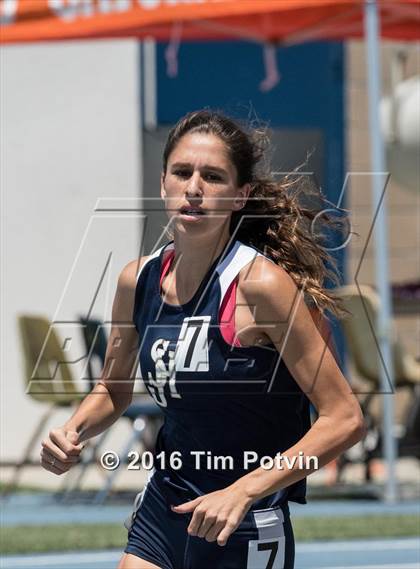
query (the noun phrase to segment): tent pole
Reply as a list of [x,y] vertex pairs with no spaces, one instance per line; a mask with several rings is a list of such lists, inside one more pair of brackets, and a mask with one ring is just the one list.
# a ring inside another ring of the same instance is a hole
[[364,20],[366,49],[369,119],[369,123],[371,158],[373,211],[378,213],[374,227],[375,249],[375,262],[376,284],[380,299],[380,307],[378,315],[377,329],[379,347],[383,360],[383,365],[379,364],[383,409],[383,454],[386,465],[386,476],[383,500],[393,504],[397,499],[397,485],[395,468],[397,455],[397,447],[394,435],[394,375],[393,356],[391,346],[392,311],[390,293],[388,263],[387,210],[385,197],[383,194],[387,178],[385,167],[384,149],[380,126],[379,113],[381,76],[379,41],[379,32],[378,9],[376,0],[365,0],[364,7]]
[[147,37],[143,42],[143,61],[144,71],[143,75],[144,85],[144,127],[150,131],[156,130],[157,126],[157,91],[156,46],[156,42],[153,38]]

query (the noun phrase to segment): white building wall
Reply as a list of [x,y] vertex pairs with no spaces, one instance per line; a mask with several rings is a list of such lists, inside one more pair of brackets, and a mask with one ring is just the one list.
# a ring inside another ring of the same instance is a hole
[[[113,198],[114,208],[133,203],[133,199],[125,201],[120,198],[139,198],[141,189],[141,140],[138,43],[131,40],[58,43],[3,47],[0,56],[0,106],[2,226],[1,253],[2,348],[1,367],[1,460],[17,459],[45,407],[24,393],[24,363],[16,318],[19,313],[41,314],[56,320],[75,320],[93,304],[92,315],[108,319],[118,275],[124,265],[138,256],[140,231],[138,214],[118,212],[93,212],[99,198]],[[67,325],[58,329],[63,336],[72,338],[68,355],[71,361],[81,356],[81,332]],[[95,292],[110,253],[111,262],[95,303]],[[51,426],[61,425],[70,412],[66,410],[55,415]],[[72,366],[76,376],[80,374],[80,364]],[[101,199],[101,206],[110,203]],[[40,452],[37,445],[34,456]]]

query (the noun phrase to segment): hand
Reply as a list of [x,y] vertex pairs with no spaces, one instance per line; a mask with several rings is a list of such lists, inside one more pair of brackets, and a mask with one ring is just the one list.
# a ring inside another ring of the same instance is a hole
[[55,474],[60,475],[68,471],[71,467],[80,462],[80,454],[85,445],[79,442],[79,434],[74,431],[68,431],[61,427],[50,431],[48,438],[42,441],[42,449],[40,454],[41,458],[41,464],[43,468]]
[[205,539],[210,542],[217,540],[218,545],[223,546],[225,545],[230,535],[235,531],[242,521],[250,507],[252,503],[252,499],[248,496],[239,488],[232,485],[222,490],[216,491],[197,498],[193,500],[177,506],[171,506],[173,512],[183,514],[193,512],[192,518],[187,530],[190,535],[197,536]]

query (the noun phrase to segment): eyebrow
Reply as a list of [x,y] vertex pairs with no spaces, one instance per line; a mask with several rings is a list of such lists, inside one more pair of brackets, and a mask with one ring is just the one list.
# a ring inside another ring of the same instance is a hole
[[[229,173],[224,169],[219,167],[206,164],[201,168],[204,170],[209,170],[217,172],[226,175]],[[191,163],[187,163],[177,162],[172,165],[171,168],[182,168],[192,167]]]

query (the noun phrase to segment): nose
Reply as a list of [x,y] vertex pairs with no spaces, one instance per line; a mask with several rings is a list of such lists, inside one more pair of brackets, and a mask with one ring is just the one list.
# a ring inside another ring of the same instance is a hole
[[187,185],[186,190],[186,195],[191,197],[196,196],[201,196],[202,194],[201,180],[200,173],[198,172],[194,172],[192,176],[190,178]]

